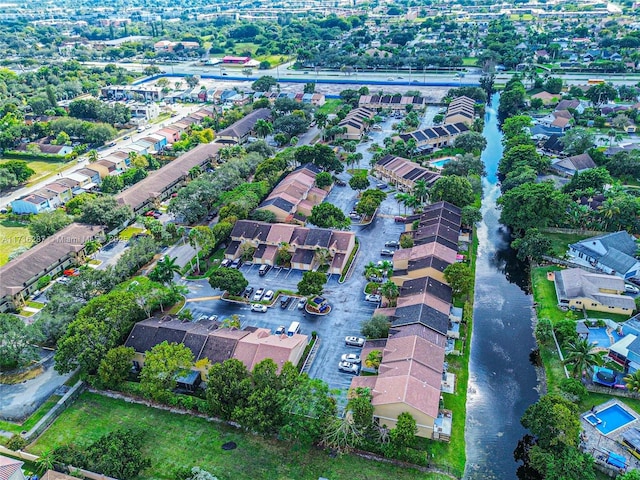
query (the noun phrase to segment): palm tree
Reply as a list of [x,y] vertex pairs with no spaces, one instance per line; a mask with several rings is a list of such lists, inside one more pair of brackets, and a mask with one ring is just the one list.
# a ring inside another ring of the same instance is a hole
[[626,384],[626,388],[630,391],[635,392],[640,392],[640,370],[638,370],[633,373],[626,376],[623,379]]
[[596,344],[587,342],[589,340],[581,338],[567,344],[565,348],[566,352],[564,364],[569,366],[573,376],[577,378],[584,373],[589,374],[593,371],[593,367],[602,364],[602,357],[604,352],[595,351]]
[[321,267],[329,264],[332,259],[332,254],[328,249],[324,248],[320,248],[315,251],[314,255],[314,259],[317,264]]
[[406,193],[397,193],[394,198],[398,201],[399,205],[402,204],[404,207],[404,212],[406,216],[407,210],[407,204],[406,200],[410,195]]
[[174,273],[180,274],[180,266],[176,264],[177,257],[170,258],[167,254],[157,262],[156,266],[150,275],[156,278],[154,279],[163,283],[173,283],[173,279]]
[[429,198],[428,191],[428,187],[425,180],[421,180],[416,181],[413,191],[413,193],[420,203],[423,204]]
[[98,158],[98,153],[94,148],[87,153],[87,156],[90,162],[97,162],[99,157]]
[[85,251],[87,255],[91,255],[97,251],[101,248],[101,243],[95,240],[90,240],[85,243]]
[[265,119],[259,119],[256,123],[254,129],[256,133],[259,137],[264,138],[273,132],[273,125]]
[[374,276],[381,276],[381,272],[379,267],[373,262],[369,262],[365,267],[364,272],[366,278],[368,278]]
[[603,223],[606,229],[608,227],[611,220],[621,212],[619,207],[612,198],[607,198],[598,208],[598,212],[603,219]]
[[381,351],[377,350],[372,350],[368,355],[364,362],[368,368],[372,368],[378,371],[380,364],[382,360],[382,355]]
[[389,300],[390,306],[394,306],[397,299],[399,295],[399,288],[395,283],[389,280],[381,286],[380,291],[383,296]]

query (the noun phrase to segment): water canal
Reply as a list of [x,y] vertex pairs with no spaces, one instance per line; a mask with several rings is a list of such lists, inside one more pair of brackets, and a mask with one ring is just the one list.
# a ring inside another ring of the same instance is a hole
[[532,332],[532,298],[528,291],[528,278],[525,265],[518,261],[513,250],[509,246],[509,234],[499,221],[499,211],[496,204],[500,191],[497,181],[497,167],[503,151],[502,134],[498,127],[497,112],[499,96],[494,95],[486,113],[483,134],[488,142],[482,156],[488,174],[483,180],[482,221],[477,230],[479,244],[476,271],[473,337],[472,336],[465,436],[467,455],[466,480],[515,480],[517,467],[512,454],[524,431],[519,420],[525,409],[538,399],[536,370],[529,361],[529,355],[535,344]]

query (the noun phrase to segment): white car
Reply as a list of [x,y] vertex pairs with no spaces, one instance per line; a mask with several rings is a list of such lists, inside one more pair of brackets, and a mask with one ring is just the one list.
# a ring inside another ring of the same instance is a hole
[[266,313],[267,311],[267,307],[266,305],[258,304],[252,304],[251,307],[251,311],[256,312],[262,313]]
[[264,295],[265,296],[261,299],[264,301],[270,301],[273,299],[274,293],[272,290],[268,290]]
[[346,353],[341,356],[341,360],[344,362],[347,362],[355,364],[360,364],[361,362],[361,358],[359,355],[352,353]]
[[625,290],[627,293],[638,294],[640,291],[637,287],[634,286],[629,284],[625,284]]
[[342,362],[339,362],[338,369],[343,372],[347,373],[351,373],[358,374],[359,370],[359,366],[352,363],[344,361],[340,361]]
[[261,300],[263,296],[265,291],[264,288],[259,288],[255,293],[253,297],[253,301],[257,301],[256,302]]
[[298,310],[302,310],[305,307],[307,300],[305,297],[302,297],[298,302],[297,306]]
[[363,347],[365,342],[365,339],[360,337],[352,336],[348,336],[346,337],[345,338],[345,344],[349,346]]
[[376,303],[381,301],[381,296],[377,294],[368,294],[365,296],[365,300],[369,302],[373,302]]

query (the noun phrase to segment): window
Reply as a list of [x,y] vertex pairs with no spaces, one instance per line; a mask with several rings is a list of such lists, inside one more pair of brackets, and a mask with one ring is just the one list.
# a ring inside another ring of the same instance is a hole
[[580,301],[576,301],[577,306],[578,305],[582,305],[582,302]]
[[597,305],[597,303],[591,303],[592,308],[593,307],[596,307]]

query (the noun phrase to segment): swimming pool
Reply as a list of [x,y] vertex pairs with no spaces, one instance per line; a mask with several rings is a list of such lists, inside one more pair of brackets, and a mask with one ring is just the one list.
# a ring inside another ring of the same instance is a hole
[[436,160],[429,162],[430,165],[437,168],[441,169],[452,159],[450,158],[445,158],[437,160]]
[[594,413],[589,413],[584,416],[584,419],[599,430],[604,435],[608,435],[614,431],[636,420],[637,419],[618,404],[616,403],[612,405]]

